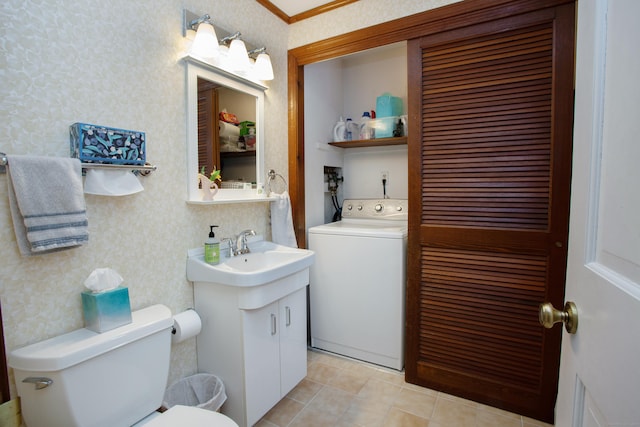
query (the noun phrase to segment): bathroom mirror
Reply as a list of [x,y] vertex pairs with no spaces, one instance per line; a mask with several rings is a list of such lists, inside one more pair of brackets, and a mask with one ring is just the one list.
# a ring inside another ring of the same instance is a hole
[[[187,158],[188,202],[205,204],[256,201],[265,200],[264,194],[258,196],[256,187],[248,188],[251,183],[263,183],[265,179],[264,158],[264,92],[267,88],[259,82],[225,71],[191,56],[184,57],[187,67]],[[220,110],[227,108],[229,113],[237,114],[240,121],[250,121],[256,124],[251,131],[256,137],[246,139],[255,145],[249,149],[239,147],[228,132],[220,131],[224,136],[222,140],[218,138],[218,130],[215,131],[216,139],[210,147],[198,143],[199,130],[209,121],[209,128],[220,125],[217,117],[199,118],[199,85],[202,91],[211,91]],[[202,201],[202,191],[199,187],[197,176],[202,164],[206,165],[206,175],[210,173],[213,166],[221,170],[224,185],[220,188],[213,201]],[[238,109],[236,113],[229,109]]]

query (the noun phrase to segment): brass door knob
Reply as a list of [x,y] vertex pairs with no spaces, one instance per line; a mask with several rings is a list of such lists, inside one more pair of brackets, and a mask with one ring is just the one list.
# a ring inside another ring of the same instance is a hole
[[578,326],[578,312],[575,303],[571,302],[566,302],[565,306],[563,311],[555,309],[551,303],[546,303],[540,304],[539,311],[539,323],[546,328],[552,328],[554,324],[561,322],[565,324],[566,331],[571,334],[575,334]]

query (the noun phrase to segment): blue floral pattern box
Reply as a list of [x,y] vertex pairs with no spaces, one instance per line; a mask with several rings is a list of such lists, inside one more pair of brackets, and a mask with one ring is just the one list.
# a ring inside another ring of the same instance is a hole
[[146,161],[146,138],[144,132],[126,130],[82,123],[74,123],[70,128],[70,139],[71,157],[79,158],[81,162],[92,163],[101,163],[135,165],[144,165]]

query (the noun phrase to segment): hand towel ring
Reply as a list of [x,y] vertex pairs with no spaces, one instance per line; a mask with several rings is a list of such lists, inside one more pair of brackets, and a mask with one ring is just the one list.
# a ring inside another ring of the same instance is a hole
[[282,191],[276,193],[280,194],[287,190],[288,186],[286,181],[283,176],[275,172],[275,170],[271,169],[268,173],[268,178],[266,186],[266,191],[268,196],[269,195],[273,192],[274,192],[272,186],[274,181],[278,178],[280,178],[282,182],[283,186],[283,187]]

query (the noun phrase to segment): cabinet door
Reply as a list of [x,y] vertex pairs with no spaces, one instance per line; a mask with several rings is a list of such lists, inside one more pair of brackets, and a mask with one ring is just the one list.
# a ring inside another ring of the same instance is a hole
[[306,299],[306,288],[303,288],[281,299],[279,303],[280,317],[280,352],[281,386],[281,396],[283,397],[297,385],[307,375],[307,322]]
[[256,310],[243,310],[244,339],[245,377],[245,386],[247,421],[247,425],[253,425],[270,409],[280,400],[280,367],[279,344],[278,301]]

